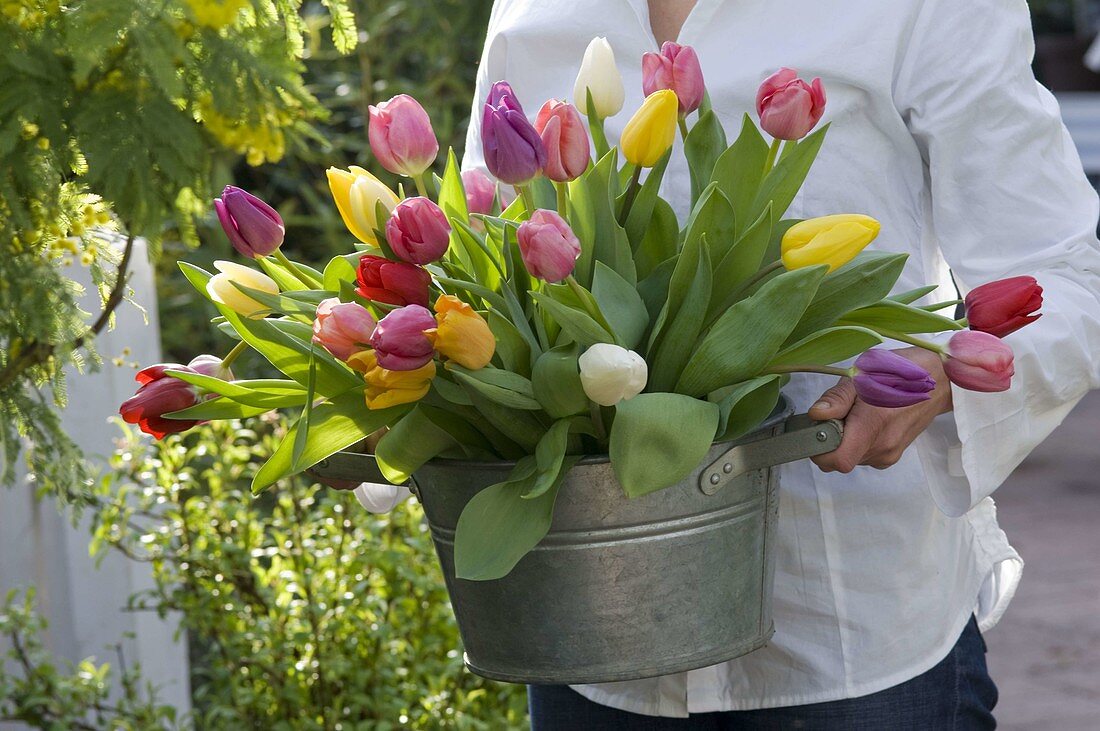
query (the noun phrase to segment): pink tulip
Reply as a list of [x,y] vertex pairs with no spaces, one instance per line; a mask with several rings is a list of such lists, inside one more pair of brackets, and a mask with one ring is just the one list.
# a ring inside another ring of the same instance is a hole
[[345,361],[355,353],[369,348],[368,344],[376,324],[374,318],[368,310],[357,303],[344,303],[334,297],[320,301],[316,311],[316,318],[313,324],[313,342],[322,346],[336,358]]
[[571,104],[551,99],[542,106],[536,117],[535,128],[539,133],[547,154],[547,160],[543,172],[550,179],[557,182],[568,182],[577,178],[587,169],[590,159],[589,139],[585,124],[576,108]]
[[165,370],[187,371],[232,381],[233,376],[229,369],[223,366],[221,359],[211,355],[199,355],[187,365],[171,363],[158,364],[141,370],[134,376],[140,385],[138,391],[120,406],[120,414],[127,423],[137,424],[142,431],[160,440],[169,434],[183,432],[203,422],[196,420],[172,419],[163,415],[197,405],[204,397],[199,388],[179,379],[166,375]]
[[396,206],[386,224],[386,238],[394,253],[404,261],[423,265],[440,259],[448,249],[451,227],[446,216],[437,204],[425,197],[413,197],[403,201]]
[[952,335],[946,350],[948,357],[944,363],[944,369],[952,383],[965,389],[982,392],[998,392],[1007,390],[1011,384],[1011,379],[1014,373],[1014,355],[1010,347],[997,337],[984,332],[965,330]]
[[699,108],[703,98],[705,89],[701,67],[695,50],[689,46],[682,46],[673,42],[666,42],[662,45],[660,53],[647,52],[642,56],[643,90],[647,97],[658,90],[667,89],[675,91],[679,104],[679,112],[681,116],[689,114]]
[[385,369],[401,371],[415,370],[425,365],[432,359],[434,347],[432,341],[424,332],[438,327],[435,318],[428,309],[419,305],[408,305],[392,311],[379,321],[369,341],[374,350],[378,365]]
[[496,195],[496,184],[484,173],[478,169],[471,169],[460,173],[466,197],[468,212],[472,214],[476,213],[488,215],[492,213]]
[[562,281],[572,273],[581,251],[580,242],[566,222],[555,212],[538,208],[527,221],[524,221],[518,228],[517,237],[522,259],[531,276],[553,283]]
[[384,168],[393,173],[413,177],[421,175],[435,160],[439,146],[429,117],[421,105],[411,96],[400,94],[385,102],[369,107],[369,141],[372,151]]
[[758,89],[756,105],[763,129],[776,139],[797,140],[807,135],[822,117],[826,102],[826,94],[820,78],[815,78],[810,85],[798,77],[796,71],[784,67],[765,80]]

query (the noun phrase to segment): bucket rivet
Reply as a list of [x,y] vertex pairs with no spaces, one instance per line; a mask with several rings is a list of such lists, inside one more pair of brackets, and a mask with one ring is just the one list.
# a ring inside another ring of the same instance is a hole
[[721,478],[719,474],[715,473],[710,476],[709,480],[711,484],[717,485],[720,481]]
[[723,472],[727,473],[727,474],[731,473],[733,469],[733,465],[730,463],[725,463],[723,466]]
[[817,440],[822,442],[827,441],[828,437],[828,433],[822,430],[817,432],[816,435]]

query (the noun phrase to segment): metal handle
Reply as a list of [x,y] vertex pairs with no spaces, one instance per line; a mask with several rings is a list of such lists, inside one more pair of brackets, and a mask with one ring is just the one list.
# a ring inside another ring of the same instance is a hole
[[[322,460],[312,467],[309,471],[316,476],[331,479],[392,484],[382,473],[374,456],[366,453],[337,452]],[[409,485],[409,481],[405,481],[402,485]]]
[[746,473],[833,451],[840,445],[843,434],[843,423],[836,420],[814,421],[806,414],[799,414],[787,418],[782,433],[732,447],[711,464],[700,476],[700,488],[706,495],[713,495],[723,486]]

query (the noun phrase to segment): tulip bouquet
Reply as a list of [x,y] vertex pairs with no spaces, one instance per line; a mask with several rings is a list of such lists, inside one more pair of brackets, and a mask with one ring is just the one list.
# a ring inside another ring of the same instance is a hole
[[[456,573],[463,579],[503,577],[546,533],[561,478],[582,455],[607,454],[627,497],[640,496],[678,482],[696,468],[714,441],[733,440],[756,428],[773,410],[791,373],[812,372],[851,376],[862,399],[877,406],[904,407],[928,398],[935,381],[915,363],[878,345],[890,339],[940,352],[950,379],[964,388],[994,392],[1009,387],[1013,352],[998,338],[1036,318],[1042,292],[1032,278],[1009,279],[974,290],[966,300],[968,324],[937,312],[959,303],[913,304],[933,288],[891,294],[906,256],[864,250],[880,231],[877,220],[848,212],[802,221],[783,218],[824,140],[825,89],[784,68],[763,82],[757,97],[757,122],[747,113],[732,145],[709,104],[694,49],[670,43],[642,59],[646,97],[614,146],[605,138],[604,119],[620,112],[624,96],[610,46],[596,38],[585,55],[572,103],[549,99],[532,118],[506,81],[492,85],[480,126],[487,172],[460,169],[452,150],[439,177],[428,173],[439,151],[429,118],[415,99],[402,95],[370,108],[369,145],[381,166],[404,179],[397,192],[362,168],[329,169],[329,182],[338,212],[358,243],[319,270],[288,260],[280,251],[284,230],[278,212],[245,191],[229,186],[214,206],[230,241],[259,268],[221,261],[216,275],[183,262],[186,277],[219,309],[218,327],[240,343],[222,360],[202,355],[188,366],[163,364],[139,372],[140,391],[121,408],[126,419],[159,437],[208,420],[254,416],[275,409],[294,409],[301,415],[253,482],[257,492],[383,430],[375,455],[385,477],[398,485],[428,460],[454,458],[512,461],[510,478],[481,492],[466,506],[455,536]],[[658,191],[678,134],[691,174],[691,214],[681,221]],[[234,381],[228,366],[246,348],[262,354],[284,378]],[[920,334],[954,332],[945,347]]]

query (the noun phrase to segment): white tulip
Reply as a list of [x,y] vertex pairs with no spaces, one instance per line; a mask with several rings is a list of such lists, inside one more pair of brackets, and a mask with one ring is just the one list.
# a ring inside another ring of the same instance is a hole
[[213,263],[220,273],[212,277],[207,284],[207,293],[213,301],[223,305],[237,313],[250,318],[257,319],[264,317],[270,308],[245,294],[234,285],[234,281],[243,286],[273,294],[279,294],[279,288],[275,281],[263,273],[242,265],[228,261],[218,260]]
[[582,386],[589,399],[603,406],[613,406],[640,393],[647,383],[648,371],[646,361],[637,353],[614,344],[598,343],[587,349],[578,359]]
[[411,496],[411,492],[407,487],[389,484],[365,482],[359,485],[353,492],[361,505],[371,513],[388,513]]
[[616,66],[614,52],[605,37],[596,37],[590,42],[585,51],[579,73],[575,82],[573,97],[575,106],[583,113],[587,114],[586,90],[591,92],[596,113],[602,119],[614,116],[623,108],[625,92],[620,72]]

